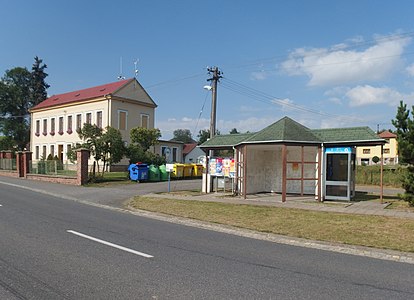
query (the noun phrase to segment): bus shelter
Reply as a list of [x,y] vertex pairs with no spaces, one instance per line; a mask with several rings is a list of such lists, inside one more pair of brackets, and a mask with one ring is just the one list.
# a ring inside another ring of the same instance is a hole
[[[208,154],[212,149],[216,156],[206,158],[206,167],[203,176],[203,191],[207,193],[214,192],[213,185],[216,177],[221,175],[225,179],[227,173],[231,180],[233,193],[245,197],[249,194],[265,193],[278,193],[282,195],[282,201],[286,201],[287,194],[298,195],[314,195],[318,201],[329,200],[351,200],[355,193],[355,146],[364,146],[383,145],[386,141],[380,138],[368,127],[337,128],[312,130],[289,118],[285,117],[258,132],[243,134],[218,135],[199,146]],[[234,170],[228,173],[223,165],[217,167],[217,161],[227,158],[219,157],[224,153],[234,160]]]

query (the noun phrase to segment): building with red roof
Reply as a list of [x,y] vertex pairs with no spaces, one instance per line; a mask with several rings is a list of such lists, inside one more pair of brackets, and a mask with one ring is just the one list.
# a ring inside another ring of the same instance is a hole
[[[92,87],[51,96],[31,109],[31,139],[30,143],[33,154],[32,160],[35,162],[43,158],[45,159],[49,156],[56,156],[64,163],[70,163],[66,154],[73,145],[81,142],[76,131],[86,123],[95,124],[103,129],[109,126],[119,129],[126,144],[130,142],[129,131],[135,127],[154,128],[155,110],[156,104],[136,79],[132,78]],[[119,164],[128,164],[126,160]]]
[[[397,135],[387,130],[378,134],[379,137],[386,140],[386,144],[383,147],[383,154],[384,164],[391,165],[398,164],[398,150]],[[380,163],[376,161],[375,157],[381,158],[381,146],[370,146],[368,147],[357,147],[356,158],[357,164],[362,165],[374,165]]]

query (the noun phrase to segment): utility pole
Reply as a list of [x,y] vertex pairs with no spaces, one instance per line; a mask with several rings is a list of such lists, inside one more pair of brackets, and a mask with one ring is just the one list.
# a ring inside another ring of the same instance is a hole
[[216,131],[216,116],[217,96],[217,83],[222,76],[221,77],[222,73],[217,67],[208,67],[207,69],[209,73],[209,75],[212,75],[212,77],[206,80],[212,82],[211,86],[212,88],[212,99],[211,109],[210,130],[210,138],[214,138]]

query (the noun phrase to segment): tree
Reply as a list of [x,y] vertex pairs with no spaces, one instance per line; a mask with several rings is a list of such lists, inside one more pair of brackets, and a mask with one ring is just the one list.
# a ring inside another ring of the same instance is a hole
[[5,136],[9,136],[21,151],[25,148],[29,141],[30,136],[29,129],[29,114],[28,110],[31,106],[30,91],[30,87],[31,73],[25,68],[18,67],[7,71],[6,71],[4,76],[0,81],[0,130]]
[[103,163],[102,176],[103,176],[106,166],[117,163],[121,161],[125,154],[125,146],[123,141],[122,136],[119,130],[112,127],[108,126],[105,131],[102,135],[97,144],[98,148],[96,150],[97,154],[99,155],[100,159]]
[[234,129],[230,129],[232,130],[228,133],[233,134],[238,134],[241,132],[237,132],[239,131],[235,128],[232,128]]
[[175,131],[174,129],[173,136],[174,136],[172,140],[176,141],[180,141],[187,144],[189,143],[193,143],[195,141],[192,139],[192,135],[190,130],[188,129],[176,129]]
[[165,163],[165,159],[159,155],[148,151],[148,149],[158,143],[158,139],[161,137],[161,133],[159,129],[149,129],[138,127],[131,129],[130,133],[131,143],[127,149],[127,157],[129,157],[131,163],[144,162],[149,164],[160,165]]
[[[210,138],[210,130],[208,129],[202,129],[204,130],[200,130],[197,136],[198,138],[198,145],[200,145],[206,141]],[[216,135],[220,135],[220,131],[218,130],[216,130]]]
[[[82,128],[77,131],[80,139],[83,140],[83,143],[72,148],[71,152],[68,155],[72,161],[75,160],[75,152],[80,148],[85,148],[89,150],[92,157],[94,158],[98,173],[103,177],[105,171],[108,166],[114,163],[118,163],[122,159],[125,154],[125,147],[122,140],[122,136],[119,130],[109,126],[105,128],[105,131],[96,125],[85,123]],[[99,162],[103,162],[102,168],[102,172],[100,172],[100,167]]]
[[202,129],[204,130],[200,130],[197,136],[198,138],[198,145],[200,145],[207,141],[210,137],[210,130],[206,129]]
[[48,76],[44,71],[47,66],[36,56],[31,73],[26,68],[18,67],[6,71],[4,76],[0,81],[0,131],[3,135],[8,136],[13,140],[13,146],[16,145],[19,150],[23,150],[29,142],[30,136],[30,116],[29,109],[40,102],[47,98],[46,89],[50,86],[43,80]]
[[31,100],[33,106],[38,104],[47,98],[47,89],[51,86],[44,81],[48,75],[45,71],[46,67],[47,69],[47,64],[42,64],[43,60],[36,56],[34,57],[35,61],[32,67],[31,78]]
[[[407,164],[408,171],[402,180],[402,186],[405,190],[405,194],[403,195],[403,199],[408,202],[414,207],[414,121],[412,113],[410,118],[410,110],[407,110],[407,105],[400,101],[400,104],[398,108],[396,118],[392,122],[392,123],[396,129],[397,139],[399,151],[399,161],[404,164]],[[414,105],[412,108],[412,112],[414,111]]]
[[159,129],[153,128],[155,129],[149,129],[140,127],[136,127],[131,129],[130,133],[131,143],[135,143],[140,145],[145,153],[145,151],[146,151],[152,146],[158,143],[158,139],[161,137],[161,133]]

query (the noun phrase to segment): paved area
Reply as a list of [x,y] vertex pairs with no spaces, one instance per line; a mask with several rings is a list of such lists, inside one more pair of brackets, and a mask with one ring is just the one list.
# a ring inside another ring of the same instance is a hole
[[[144,195],[151,194],[155,196],[189,200],[225,202],[229,203],[287,207],[330,212],[362,214],[369,215],[378,215],[403,218],[414,218],[414,213],[385,209],[387,204],[383,204],[372,202],[330,202],[319,203],[312,197],[288,197],[286,202],[282,203],[280,194],[264,194],[250,195],[246,200],[240,197],[231,197],[218,193],[196,196],[181,196],[173,193],[165,194],[158,193],[168,191],[168,182],[111,185],[107,187],[82,187],[19,179],[2,176],[0,175],[0,190],[2,185],[9,185],[63,198],[98,206],[119,210],[123,208],[126,201],[136,195]],[[390,250],[323,242],[258,232],[221,225],[141,211],[131,212],[131,213],[168,222],[187,225],[241,236],[292,245],[342,253],[414,264],[414,254]],[[172,181],[170,187],[171,192],[183,190],[200,190],[201,180],[184,180],[182,181]],[[379,194],[379,187],[357,187],[357,191]],[[384,189],[384,194],[391,196],[403,192],[398,189]]]
[[[136,195],[143,195],[150,194],[155,197],[161,197],[188,200],[209,201],[239,204],[245,204],[304,209],[318,211],[361,214],[364,215],[375,215],[406,218],[414,219],[414,212],[402,211],[391,209],[385,209],[388,204],[385,199],[383,204],[371,201],[351,202],[344,201],[342,202],[326,201],[322,203],[315,201],[314,197],[304,196],[288,196],[285,204],[281,200],[281,195],[268,193],[249,195],[247,199],[240,197],[234,197],[228,194],[218,193],[205,194],[197,196],[188,196],[178,195],[174,193],[165,194],[158,194],[161,192],[168,192],[168,182],[118,184],[114,184],[104,187],[83,187],[29,180],[25,180],[0,176],[0,184],[6,184],[13,185],[39,192],[63,198],[119,208],[124,207],[124,202]],[[171,181],[169,189],[173,192],[184,190],[199,190],[201,186],[201,180],[184,180],[180,181]],[[378,195],[380,191],[379,187],[371,186],[357,186],[357,191]],[[389,196],[396,195],[403,192],[403,189],[388,188],[384,188],[384,195]]]

